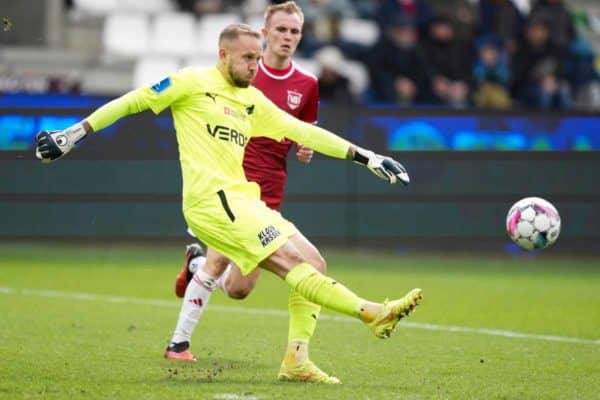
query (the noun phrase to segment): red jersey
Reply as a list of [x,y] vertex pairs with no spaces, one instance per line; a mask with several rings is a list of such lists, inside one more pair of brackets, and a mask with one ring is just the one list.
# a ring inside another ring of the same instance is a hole
[[[303,121],[310,123],[316,123],[317,119],[319,95],[317,78],[311,74],[302,70],[293,60],[288,67],[282,70],[271,68],[265,65],[261,58],[256,78],[252,84],[264,93],[277,106],[291,115]],[[292,142],[286,138],[279,142],[265,137],[254,137],[249,142],[245,150],[245,155],[243,165],[247,179],[258,183],[261,188],[261,198],[269,207],[278,210],[280,209],[285,187],[287,173],[286,160]]]

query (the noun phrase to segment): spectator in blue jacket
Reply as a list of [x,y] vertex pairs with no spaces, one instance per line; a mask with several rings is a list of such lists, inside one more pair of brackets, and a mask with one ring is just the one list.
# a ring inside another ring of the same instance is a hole
[[508,88],[510,81],[510,69],[501,39],[493,36],[487,35],[479,38],[476,43],[477,56],[473,68],[473,76],[475,84],[474,95],[474,101],[476,106],[483,108],[491,108],[504,109],[511,106],[511,100]]

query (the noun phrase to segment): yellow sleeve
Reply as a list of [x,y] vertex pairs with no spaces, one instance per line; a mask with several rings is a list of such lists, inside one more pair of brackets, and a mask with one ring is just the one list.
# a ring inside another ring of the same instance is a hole
[[139,92],[143,89],[136,89],[100,107],[89,116],[86,119],[93,129],[96,132],[112,124],[120,118],[146,110],[148,107],[142,102],[142,97]]
[[104,105],[92,113],[87,119],[94,131],[98,131],[110,125],[119,119],[126,116],[150,109],[156,114],[159,113],[179,100],[186,97],[190,93],[193,86],[190,81],[193,80],[193,74],[191,69],[184,69],[167,77],[161,81],[150,87],[142,87],[134,90]]
[[351,143],[329,131],[312,124],[307,123],[297,119],[280,109],[260,92],[256,97],[255,114],[253,121],[253,135],[266,136],[278,141],[286,137],[298,143],[311,148],[320,153],[336,158],[346,158]]
[[186,68],[170,75],[154,85],[147,87],[141,88],[139,94],[142,102],[156,114],[158,114],[166,108],[191,94],[196,86],[197,81],[193,68]]

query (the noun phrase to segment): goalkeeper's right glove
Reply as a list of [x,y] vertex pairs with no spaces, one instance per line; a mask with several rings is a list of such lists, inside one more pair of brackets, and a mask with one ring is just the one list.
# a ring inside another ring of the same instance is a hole
[[353,161],[366,166],[373,173],[380,178],[389,182],[390,184],[394,184],[399,181],[404,185],[408,185],[410,181],[409,175],[403,165],[391,158],[379,155],[371,151],[356,146]]
[[71,151],[74,146],[84,138],[87,134],[85,129],[81,123],[79,123],[63,131],[42,131],[37,134],[35,139],[36,143],[36,157],[46,163],[54,161],[62,157],[66,154]]

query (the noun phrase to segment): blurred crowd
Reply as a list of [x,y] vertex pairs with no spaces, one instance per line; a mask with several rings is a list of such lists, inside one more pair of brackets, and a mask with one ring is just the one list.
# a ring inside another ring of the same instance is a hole
[[[560,0],[532,0],[529,13],[525,14],[510,0],[296,0],[305,13],[304,37],[297,52],[299,56],[323,61],[320,79],[322,100],[338,103],[352,102],[394,104],[403,106],[442,105],[458,108],[475,106],[480,108],[503,109],[514,107],[546,109],[600,109],[600,76],[596,68],[593,47],[586,38],[578,33],[580,27],[567,2]],[[345,40],[340,33],[340,21],[345,18],[370,19],[378,25],[380,34],[375,43],[368,46]],[[352,93],[348,77],[344,73],[344,60],[360,61],[366,66],[370,80],[369,88],[359,96]],[[181,8],[200,14],[204,12],[222,12],[242,4],[242,0],[177,0]]]

